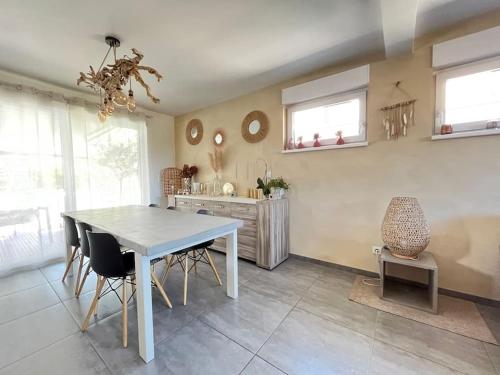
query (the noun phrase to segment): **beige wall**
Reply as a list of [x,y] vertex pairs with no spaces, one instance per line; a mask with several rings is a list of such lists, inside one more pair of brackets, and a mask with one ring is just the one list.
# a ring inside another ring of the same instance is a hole
[[[384,61],[377,56],[341,66],[337,66],[176,118],[176,158],[178,167],[187,162],[200,167],[200,181],[207,181],[212,177],[206,153],[213,150],[210,137],[215,128],[221,127],[227,132],[223,180],[235,182],[235,169],[238,164],[238,182],[241,192],[254,181],[253,169],[257,158],[264,158],[270,163],[274,176],[282,176],[291,183],[292,189],[289,195],[291,207],[291,251],[296,254],[376,272],[376,261],[371,252],[372,245],[381,243],[380,227],[386,207],[393,195],[417,196],[432,226],[432,240],[429,248],[435,255],[440,268],[440,287],[500,300],[500,137],[484,137],[430,142],[434,115],[434,85],[430,43],[434,40],[443,40],[500,24],[500,12],[458,26],[418,41],[419,47],[413,55]],[[371,75],[368,93],[368,147],[281,155],[283,139],[283,109],[281,105],[281,89],[328,74],[341,71],[371,61]],[[386,141],[381,126],[381,114],[378,108],[405,98],[393,90],[393,82],[402,80],[402,88],[416,99],[416,127],[410,129],[408,137],[395,141]],[[263,110],[270,118],[270,133],[262,143],[248,144],[242,139],[240,129],[242,118],[251,110]],[[203,121],[205,135],[200,145],[192,146],[185,141],[185,126],[192,117]],[[260,164],[256,174],[262,174]]]

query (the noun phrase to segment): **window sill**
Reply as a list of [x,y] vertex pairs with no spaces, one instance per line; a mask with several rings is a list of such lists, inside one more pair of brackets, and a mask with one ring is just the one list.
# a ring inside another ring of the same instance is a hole
[[483,129],[481,130],[476,130],[459,132],[448,134],[443,135],[439,134],[433,135],[430,140],[439,140],[452,139],[461,138],[474,137],[483,136],[496,135],[500,135],[500,129]]
[[300,149],[284,150],[280,152],[284,154],[317,151],[339,149],[368,146],[368,141],[363,141],[365,142],[358,142],[348,143],[341,145],[328,145],[317,147],[308,147]]

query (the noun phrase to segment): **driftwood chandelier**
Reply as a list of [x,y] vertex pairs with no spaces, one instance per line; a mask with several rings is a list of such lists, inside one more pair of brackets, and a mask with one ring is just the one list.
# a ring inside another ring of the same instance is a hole
[[[101,122],[105,122],[108,116],[111,116],[115,109],[115,106],[126,106],[129,111],[133,112],[137,106],[132,88],[132,77],[144,88],[148,96],[154,103],[158,103],[160,100],[152,94],[149,87],[142,78],[140,71],[144,70],[153,75],[160,81],[163,77],[153,68],[148,66],[138,65],[144,56],[136,49],[132,47],[132,52],[135,56],[131,58],[125,55],[123,58],[116,59],[116,49],[120,46],[120,42],[117,38],[110,36],[106,36],[105,41],[109,48],[97,71],[91,66],[89,73],[85,74],[80,71],[80,77],[77,81],[77,85],[84,83],[100,95],[100,101],[98,113],[98,118]],[[113,50],[114,58],[114,63],[105,65],[106,60],[111,50]],[[128,96],[124,94],[123,89],[129,85]]]

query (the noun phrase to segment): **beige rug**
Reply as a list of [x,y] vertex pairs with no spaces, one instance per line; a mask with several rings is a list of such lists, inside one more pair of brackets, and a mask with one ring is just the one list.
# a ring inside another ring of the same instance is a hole
[[498,345],[497,341],[491,332],[474,303],[464,300],[443,295],[439,295],[438,305],[440,310],[437,315],[383,300],[379,299],[379,287],[366,285],[362,282],[365,277],[359,275],[354,283],[349,299],[358,303],[369,306],[376,309],[449,331],[478,340]]

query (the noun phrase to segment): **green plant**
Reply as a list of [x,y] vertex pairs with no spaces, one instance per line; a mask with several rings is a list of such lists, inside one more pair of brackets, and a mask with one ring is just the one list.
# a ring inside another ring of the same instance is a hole
[[270,180],[269,180],[267,184],[260,178],[257,179],[257,188],[263,190],[263,194],[266,196],[270,194],[271,190],[271,188],[281,188],[287,190],[291,187],[290,186],[287,182],[286,183],[282,177],[277,177],[279,178],[274,178]]
[[267,185],[269,189],[274,187],[275,188],[281,188],[287,190],[288,190],[290,186],[287,182],[286,183],[282,177],[278,177],[270,180]]

